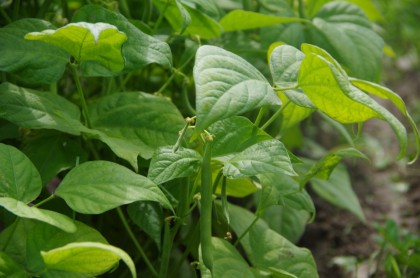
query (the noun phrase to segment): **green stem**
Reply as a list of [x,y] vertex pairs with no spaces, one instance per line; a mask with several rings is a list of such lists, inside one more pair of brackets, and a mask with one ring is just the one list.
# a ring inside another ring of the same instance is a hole
[[0,12],[5,19],[7,23],[7,24],[12,23],[12,20],[6,12],[5,12],[3,7],[1,5],[0,8]]
[[269,119],[261,128],[263,130],[264,130],[280,116],[283,111],[288,105],[291,102],[289,101],[288,101],[282,105],[279,110],[274,113]]
[[126,218],[123,213],[121,208],[117,206],[117,209],[116,209],[121,221],[129,236],[133,242],[138,251],[141,256],[154,277],[158,277],[158,274],[147,256],[144,251],[134,234],[128,223]]
[[211,139],[207,139],[205,143],[204,150],[204,154],[202,163],[201,176],[201,203],[200,226],[200,234],[201,252],[204,265],[211,271],[213,263],[212,248],[211,237],[212,239],[212,197],[213,193],[212,182],[211,159]]
[[261,107],[258,114],[256,119],[254,123],[254,125],[258,127],[261,121],[263,116],[265,113],[267,109],[266,107]]
[[239,243],[243,238],[250,230],[256,223],[260,218],[259,214],[258,216],[256,216],[252,223],[248,226],[246,230],[240,235],[236,241],[235,240],[234,246],[237,246]]
[[86,102],[85,95],[81,86],[80,78],[78,74],[77,68],[77,64],[75,64],[71,63],[70,66],[73,77],[75,81],[77,90],[78,92],[82,107],[83,115],[85,120],[85,124],[90,128],[92,127],[91,122],[89,116],[88,107]]
[[182,94],[182,100],[186,109],[188,113],[192,115],[196,115],[196,111],[195,110],[192,106],[189,99],[188,92],[188,88],[187,84],[184,83],[182,86],[181,92]]
[[167,9],[169,7],[170,1],[168,0],[167,1],[157,20],[154,26],[153,30],[153,34],[155,34],[163,19]]
[[15,20],[17,20],[19,15],[20,10],[19,12],[19,10],[21,5],[21,1],[20,0],[16,0],[15,2],[14,0],[13,18]]
[[55,195],[53,194],[51,195],[45,199],[41,201],[34,205],[34,207],[39,207],[45,203],[46,203],[51,200],[54,199]]
[[298,0],[298,1],[299,17],[301,18],[305,18],[304,4],[303,0]]
[[167,220],[166,222],[165,220],[164,231],[163,246],[163,250],[161,258],[161,264],[159,274],[159,278],[166,278],[167,276],[170,257],[170,253],[171,253],[174,236],[171,232],[170,225]]

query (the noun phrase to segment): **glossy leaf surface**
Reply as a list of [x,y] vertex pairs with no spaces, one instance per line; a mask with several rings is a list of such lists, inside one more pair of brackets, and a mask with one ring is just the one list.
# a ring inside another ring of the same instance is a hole
[[122,205],[142,200],[149,201],[155,201],[170,209],[171,207],[169,201],[156,185],[150,180],[133,172],[125,167],[115,163],[104,161],[92,161],[81,164],[70,171],[65,177],[56,191],[55,194],[63,198],[72,209],[78,212],[88,214],[98,214]]

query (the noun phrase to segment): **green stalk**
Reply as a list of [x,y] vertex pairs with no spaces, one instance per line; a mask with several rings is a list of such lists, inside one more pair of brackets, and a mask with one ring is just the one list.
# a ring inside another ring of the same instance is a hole
[[154,26],[153,30],[153,34],[155,34],[162,21],[168,7],[169,7],[170,1],[168,0],[167,1],[157,20]]
[[204,148],[204,154],[202,163],[201,174],[201,204],[200,227],[200,238],[202,259],[205,266],[211,271],[213,263],[212,248],[211,237],[212,239],[212,196],[213,192],[212,183],[211,158],[211,143],[212,139],[211,135],[206,134],[207,136]]
[[51,194],[53,195],[51,195],[45,199],[41,201],[34,205],[34,207],[38,207],[44,204],[45,203],[46,203],[51,200],[54,199],[55,195]]
[[6,12],[5,12],[3,7],[1,5],[0,8],[0,12],[5,19],[8,24],[13,22],[12,21],[12,20]]
[[290,102],[291,101],[288,101],[282,105],[279,110],[274,113],[261,128],[263,130],[264,130],[280,116],[283,110],[287,107]]
[[240,236],[236,241],[234,244],[234,246],[237,246],[239,243],[243,238],[250,230],[256,223],[260,218],[260,217],[258,214],[253,221],[247,228]]
[[301,18],[305,18],[304,4],[303,0],[298,0],[298,1],[299,17]]
[[133,242],[139,253],[143,259],[150,271],[153,275],[154,277],[158,277],[158,274],[147,256],[144,251],[134,234],[128,223],[126,218],[123,213],[120,207],[117,207],[116,209],[120,219],[130,238]]
[[167,276],[169,263],[170,255],[172,248],[174,236],[171,232],[170,225],[168,221],[165,221],[164,230],[163,246],[163,250],[161,258],[161,264],[158,278],[166,278]]
[[88,107],[86,102],[85,95],[81,86],[80,78],[77,71],[77,64],[70,63],[70,66],[73,77],[75,81],[77,90],[81,101],[82,109],[85,122],[86,126],[90,128],[92,127],[91,122],[89,116]]
[[254,125],[258,127],[261,121],[263,116],[266,111],[266,107],[261,107],[258,114],[256,119],[254,123]]

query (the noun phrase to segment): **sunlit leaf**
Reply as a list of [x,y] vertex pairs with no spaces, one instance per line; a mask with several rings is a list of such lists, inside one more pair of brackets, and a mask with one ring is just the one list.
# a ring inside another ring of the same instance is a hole
[[32,32],[25,35],[25,39],[32,40],[39,40],[59,47],[63,49],[73,57],[80,63],[86,61],[95,61],[115,72],[121,71],[124,67],[124,59],[121,53],[121,45],[127,40],[127,36],[118,30],[116,26],[106,23],[97,23],[79,22],[68,24],[56,30],[48,29],[41,32]]
[[121,259],[126,263],[131,273],[131,277],[137,277],[134,263],[126,252],[119,248],[110,245],[97,242],[79,242],[75,243],[71,243],[59,248],[54,249],[47,251],[41,251],[41,254],[44,260],[46,268],[52,270],[61,270],[92,275],[96,276],[97,275],[102,274],[110,270]]
[[[172,55],[168,44],[144,33],[134,25],[126,18],[122,15],[105,8],[99,5],[85,5],[77,11],[75,15],[72,18],[72,22],[88,22],[92,23],[103,22],[114,25],[127,36],[127,40],[122,47],[122,54],[125,64],[124,71],[131,71],[142,68],[151,63],[157,63],[168,67],[172,67]],[[86,63],[81,65],[85,74],[94,76],[113,75],[110,71],[100,67],[96,64]]]
[[37,170],[30,160],[20,151],[14,147],[0,143],[0,197],[9,197],[27,203],[34,200],[40,194],[42,187],[41,178]]
[[98,214],[122,205],[142,200],[147,201],[154,201],[159,203],[168,208],[171,208],[169,201],[155,183],[143,176],[139,175],[124,167],[115,163],[104,161],[90,161],[82,164],[72,169],[65,177],[54,194],[63,198],[70,207],[77,212],[89,214]]

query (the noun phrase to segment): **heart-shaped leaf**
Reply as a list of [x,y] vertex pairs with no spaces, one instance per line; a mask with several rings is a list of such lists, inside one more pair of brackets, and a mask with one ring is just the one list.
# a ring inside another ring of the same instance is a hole
[[38,19],[32,19],[26,18],[11,23],[0,29],[0,70],[13,73],[30,82],[37,83],[53,83],[58,81],[64,73],[65,67],[69,60],[69,55],[63,50],[55,46],[36,41],[29,41],[24,39],[25,34],[29,32],[36,32],[48,29],[56,28],[48,22]]
[[174,147],[171,146],[159,148],[152,158],[150,165],[148,174],[148,178],[157,184],[161,184],[176,178],[187,177],[197,173],[200,167],[202,158],[200,154],[193,150],[185,148],[179,148],[175,153],[172,148]]
[[23,202],[24,204],[34,200],[40,194],[42,187],[41,179],[37,170],[30,160],[20,151],[14,147],[0,143],[0,196],[5,197],[10,197]]
[[140,200],[157,202],[170,209],[172,208],[170,203],[166,197],[155,183],[143,176],[139,175],[124,167],[115,163],[104,161],[90,161],[82,164],[72,169],[65,177],[54,194],[63,198],[70,207],[77,212],[89,214],[98,214],[114,208]]
[[7,197],[0,197],[0,205],[7,210],[18,216],[23,218],[34,219],[39,221],[44,222],[70,233],[76,231],[76,227],[72,220],[66,216],[57,212],[43,209],[40,209],[36,207],[31,207],[24,203],[15,199]]
[[95,23],[80,22],[68,24],[56,30],[48,29],[41,32],[31,32],[26,35],[24,39],[33,40],[39,40],[60,47],[76,59],[79,63],[87,61],[94,61],[99,63],[112,71],[117,72],[121,71],[124,67],[124,59],[121,53],[121,45],[127,40],[127,36],[118,30],[116,26],[106,23]]
[[205,129],[211,124],[217,121],[255,109],[265,105],[280,105],[281,103],[271,86],[265,78],[256,68],[240,57],[223,49],[213,46],[201,46],[197,52],[194,70],[194,76],[196,84],[196,101],[197,119],[195,132],[197,134]]

